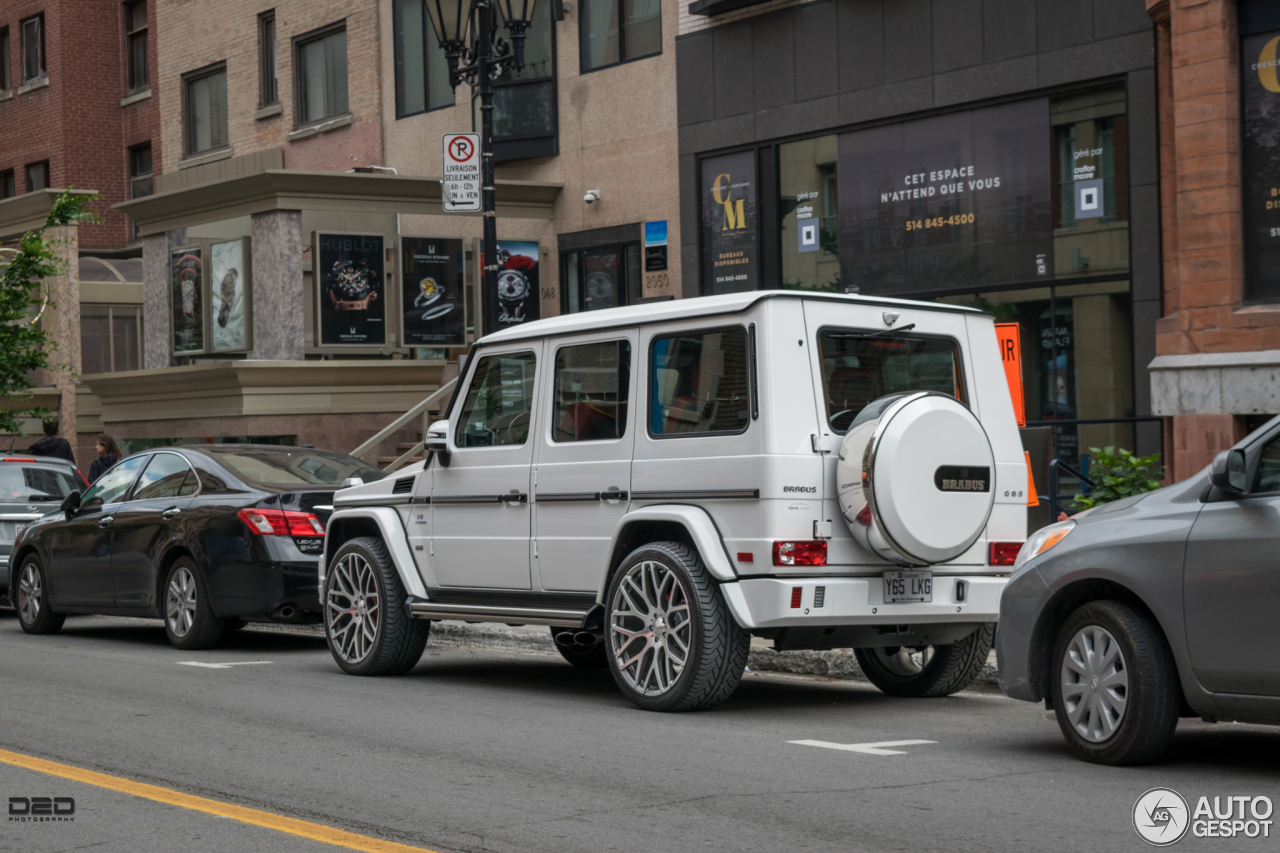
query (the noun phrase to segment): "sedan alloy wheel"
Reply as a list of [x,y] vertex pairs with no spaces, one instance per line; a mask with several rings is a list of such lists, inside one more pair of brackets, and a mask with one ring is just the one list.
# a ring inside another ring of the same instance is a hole
[[18,609],[25,623],[33,624],[39,615],[43,605],[43,588],[38,568],[34,563],[28,562],[23,568],[19,580],[17,601]]
[[166,595],[166,619],[170,630],[176,638],[186,637],[194,623],[197,610],[197,588],[195,579],[190,569],[184,566],[179,566],[170,577]]

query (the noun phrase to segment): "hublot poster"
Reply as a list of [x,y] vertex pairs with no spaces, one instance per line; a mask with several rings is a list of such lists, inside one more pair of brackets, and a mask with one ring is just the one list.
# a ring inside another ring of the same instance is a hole
[[317,255],[314,266],[317,281],[321,345],[384,345],[386,341],[386,299],[383,269],[383,237],[378,235],[352,235],[319,233],[317,237]]
[[463,240],[403,237],[401,241],[401,278],[403,314],[403,344],[409,346],[445,347],[465,345],[465,317],[461,270],[463,251]]
[[[487,334],[540,318],[539,248],[537,242],[497,241],[497,259],[498,271],[496,293],[484,293],[484,332]],[[482,246],[481,268],[485,264]]]
[[1049,103],[1040,99],[961,112],[843,134],[838,140],[840,260],[844,287],[872,294],[912,293],[1052,279],[1053,241]]
[[173,353],[179,355],[204,352],[204,339],[203,260],[200,246],[173,251],[171,255],[171,267],[173,326]]
[[1274,302],[1280,299],[1280,72],[1280,30],[1242,38],[1240,51],[1242,107],[1242,168],[1244,207],[1245,294],[1247,302]]
[[757,289],[760,285],[758,243],[758,215],[756,199],[756,166],[754,150],[703,159],[701,163],[701,197],[703,269],[704,290],[708,294],[730,293]]

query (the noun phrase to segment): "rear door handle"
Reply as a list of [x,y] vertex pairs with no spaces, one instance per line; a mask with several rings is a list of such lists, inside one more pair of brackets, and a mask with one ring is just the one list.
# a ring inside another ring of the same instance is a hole
[[114,522],[114,518],[111,516],[107,516],[98,520],[97,524],[100,528],[104,528],[110,525]]
[[170,508],[161,513],[162,517],[165,521],[181,514],[181,510],[178,508]]

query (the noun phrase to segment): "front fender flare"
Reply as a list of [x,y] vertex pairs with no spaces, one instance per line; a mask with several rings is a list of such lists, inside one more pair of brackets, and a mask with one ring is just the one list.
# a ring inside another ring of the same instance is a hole
[[[615,554],[620,540],[628,527],[641,522],[653,521],[679,523],[688,533],[708,570],[713,577],[721,581],[735,581],[737,576],[718,529],[706,510],[697,506],[681,504],[659,504],[632,510],[622,517],[612,534],[608,554]],[[597,601],[603,601],[606,596],[610,573],[606,573],[598,593]]]
[[[332,530],[336,522],[346,519],[371,519],[377,526],[406,591],[411,595],[423,598],[429,598],[424,582],[418,572],[400,515],[393,507],[373,507],[338,508],[329,518],[325,528]],[[330,538],[326,535],[319,573],[319,589],[323,591],[327,569],[331,557]]]

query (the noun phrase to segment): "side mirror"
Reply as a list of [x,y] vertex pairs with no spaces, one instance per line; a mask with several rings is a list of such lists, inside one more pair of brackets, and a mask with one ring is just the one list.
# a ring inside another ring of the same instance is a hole
[[1211,468],[1210,480],[1213,485],[1223,491],[1234,494],[1242,494],[1247,488],[1246,461],[1244,450],[1234,449],[1220,453],[1215,459]]
[[449,422],[445,420],[439,420],[429,426],[424,440],[425,452],[429,455],[434,455],[441,467],[448,467],[450,463],[450,452],[448,446]]
[[363,485],[364,483],[363,479],[359,477],[348,477],[341,483],[341,488],[348,488]]
[[61,503],[60,510],[70,516],[80,507],[81,503],[82,495],[80,491],[76,490],[68,494]]

